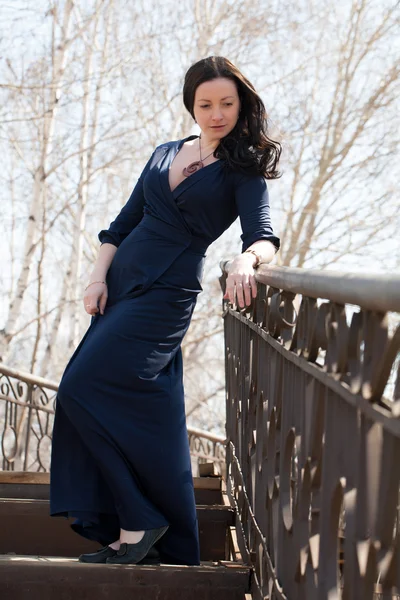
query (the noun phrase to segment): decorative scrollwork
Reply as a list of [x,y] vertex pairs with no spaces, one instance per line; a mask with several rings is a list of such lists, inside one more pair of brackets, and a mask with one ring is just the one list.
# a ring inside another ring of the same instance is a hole
[[[50,464],[51,442],[58,385],[56,383],[37,378],[29,374],[19,372],[9,368],[4,365],[0,365],[0,422],[3,428],[0,432],[1,438],[2,461],[1,470],[32,471],[49,472]],[[225,456],[225,438],[187,427],[191,454],[193,458],[199,462],[214,462],[216,473],[224,474]]]
[[197,459],[198,463],[213,462],[215,467],[215,473],[222,475],[224,471],[226,456],[225,442],[223,438],[219,438],[216,436],[205,437],[205,434],[195,430],[188,428],[189,444],[191,456]]
[[15,428],[11,426],[6,425],[3,431],[2,440],[1,445],[4,458],[10,463],[14,461],[17,454],[18,447],[17,438],[17,434]]
[[2,438],[2,470],[17,470],[46,471],[49,467],[49,441],[51,437],[53,423],[55,394],[54,389],[47,389],[30,381],[31,377],[27,375],[26,380],[18,378],[18,373],[11,370],[2,365],[0,369],[0,384],[1,400],[0,405],[1,417],[0,421],[3,425]]
[[[371,402],[379,402],[382,397],[388,380],[400,349],[400,326],[390,337],[388,326],[388,315],[360,308],[351,312],[351,308],[343,304],[323,301],[259,284],[258,297],[252,308],[246,310],[249,314],[249,321],[261,326],[262,330],[275,339],[279,340],[282,346],[303,357],[310,363],[318,363],[324,370],[340,381],[349,385],[354,394],[360,394]],[[263,316],[260,323],[260,305],[264,305]]]

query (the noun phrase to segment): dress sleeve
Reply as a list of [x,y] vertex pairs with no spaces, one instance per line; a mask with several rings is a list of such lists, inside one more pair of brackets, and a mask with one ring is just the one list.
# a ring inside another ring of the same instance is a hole
[[260,175],[243,175],[238,177],[235,187],[235,199],[242,230],[242,253],[257,240],[267,240],[273,243],[277,250],[280,248],[280,239],[274,233],[271,224],[269,198],[267,183],[264,177]]
[[139,223],[143,216],[143,211],[145,200],[143,188],[143,181],[149,169],[155,150],[154,151],[144,168],[128,200],[115,219],[110,224],[109,228],[101,230],[98,234],[98,238],[101,243],[110,243],[118,247],[121,243]]

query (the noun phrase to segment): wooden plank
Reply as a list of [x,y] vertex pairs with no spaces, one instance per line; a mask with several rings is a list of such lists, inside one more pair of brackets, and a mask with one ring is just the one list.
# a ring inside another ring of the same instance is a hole
[[49,516],[49,501],[40,499],[39,500],[25,499],[4,499],[0,498],[0,519],[11,515],[21,517],[29,516],[36,517]]
[[199,463],[198,466],[200,478],[201,477],[216,476],[215,467],[214,463],[212,462],[206,462],[204,463]]
[[[235,562],[236,561],[242,563],[243,561],[238,542],[236,527],[236,525],[231,525],[227,531],[228,545],[226,555],[230,558]],[[226,482],[222,481],[221,491],[222,501],[222,505],[228,508],[232,508],[227,494],[226,487]],[[234,522],[236,519],[235,512],[234,514]],[[234,512],[234,508],[232,511]]]
[[[49,499],[50,491],[50,487],[49,485],[30,483],[32,484],[8,483],[0,483],[0,498],[19,499]],[[210,505],[221,504],[222,500],[221,495],[221,491],[218,489],[207,489],[207,487],[199,486],[194,489],[196,504],[206,504]]]
[[[0,499],[0,554],[11,552],[19,554],[40,554],[56,556],[75,557],[84,552],[95,551],[100,545],[89,541],[73,532],[70,526],[74,519],[49,517],[49,500],[5,499]],[[233,511],[222,506],[197,505],[197,511],[200,545],[200,560],[217,560],[229,558],[226,553],[226,529],[233,524]]]
[[76,560],[33,556],[9,556],[0,558],[0,591],[2,597],[14,600],[66,600],[72,598],[76,600],[107,600],[111,597],[115,600],[125,600],[130,597],[139,600],[176,600],[176,596],[183,600],[242,600],[245,593],[249,591],[250,569],[244,565],[230,568],[224,565],[202,564],[198,566],[165,565],[149,566],[127,565],[91,565],[80,563]]
[[50,493],[50,488],[49,484],[40,484],[32,483],[28,484],[14,483],[0,483],[0,498],[17,499],[42,499],[44,500],[49,499]]
[[[41,516],[49,514],[49,500],[37,499],[8,499],[0,498],[0,517],[12,514],[16,516]],[[229,525],[233,524],[234,511],[228,507],[219,505],[197,505],[197,512],[204,520],[216,522],[222,521]]]
[[227,507],[219,505],[215,505],[211,506],[207,505],[197,505],[197,513],[199,517],[201,515],[204,520],[215,522],[223,522],[227,525],[233,525],[234,521],[234,511]]
[[194,477],[193,480],[195,489],[221,490],[221,477]]
[[195,497],[195,501],[197,505],[221,505],[222,499],[220,490],[200,489],[195,488],[194,491]]
[[32,484],[50,484],[50,473],[38,472],[8,471],[0,471],[0,483],[5,483]]
[[[50,485],[50,473],[41,473],[18,471],[0,471],[0,484],[17,484],[24,485],[31,484]],[[221,477],[193,477],[194,489],[202,489],[217,490],[221,489]]]
[[[0,498],[31,499],[40,499],[44,500],[49,499],[50,493],[49,473],[10,472],[6,471],[0,471]],[[196,504],[208,504],[210,505],[221,504],[221,478],[213,477],[196,477],[193,479]]]

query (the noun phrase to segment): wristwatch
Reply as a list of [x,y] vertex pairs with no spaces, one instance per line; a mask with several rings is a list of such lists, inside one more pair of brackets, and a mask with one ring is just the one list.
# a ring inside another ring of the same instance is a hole
[[253,268],[257,268],[259,265],[261,261],[261,257],[255,250],[251,249],[246,249],[244,253],[251,253],[255,255],[257,260],[255,264],[254,266],[253,264]]

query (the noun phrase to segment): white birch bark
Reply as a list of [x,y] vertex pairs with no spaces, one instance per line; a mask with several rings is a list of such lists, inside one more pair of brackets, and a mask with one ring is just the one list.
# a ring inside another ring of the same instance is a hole
[[[38,164],[34,167],[33,180],[32,201],[30,207],[25,236],[22,265],[16,286],[15,294],[10,303],[8,316],[4,328],[0,333],[0,360],[6,363],[8,346],[19,317],[24,296],[28,284],[33,255],[32,250],[35,236],[38,226],[37,221],[41,205],[44,187],[46,183],[46,171],[47,161],[52,149],[52,140],[57,112],[57,105],[60,99],[64,72],[67,55],[71,13],[73,6],[73,0],[66,0],[64,10],[62,26],[62,35],[53,56],[53,70],[49,94],[49,98],[43,122],[41,145],[41,151]],[[57,17],[56,11],[54,8],[53,21],[53,32],[57,25],[56,21]]]

